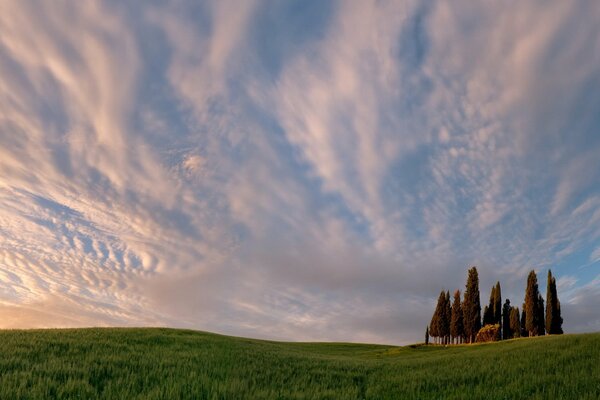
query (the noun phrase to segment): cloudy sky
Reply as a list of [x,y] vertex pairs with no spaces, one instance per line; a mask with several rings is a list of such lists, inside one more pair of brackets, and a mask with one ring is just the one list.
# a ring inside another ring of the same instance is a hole
[[421,340],[440,290],[463,289],[469,265],[478,265],[484,302],[493,283],[500,280],[504,297],[521,306],[527,272],[536,269],[544,294],[548,267],[557,276],[566,332],[600,331],[600,9],[594,1],[516,1],[475,3],[471,1],[237,1],[0,1],[0,328],[103,326],[173,326],[270,339],[358,341],[404,344]]

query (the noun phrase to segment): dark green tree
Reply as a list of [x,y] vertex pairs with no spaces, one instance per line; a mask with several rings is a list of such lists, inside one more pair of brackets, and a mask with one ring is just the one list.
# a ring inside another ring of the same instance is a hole
[[502,304],[501,291],[501,287],[498,281],[494,289],[493,306],[493,324],[499,324],[502,329]]
[[502,325],[502,337],[504,340],[512,338],[512,332],[510,324],[510,321],[512,308],[510,304],[510,300],[508,299],[507,298],[503,307],[502,320],[503,318]]
[[526,318],[525,303],[523,303],[522,307],[521,320],[520,324],[521,328],[521,337],[527,337],[530,335],[529,334],[526,328]]
[[477,333],[481,327],[481,310],[478,273],[476,266],[469,269],[465,293],[464,292],[463,313],[463,321],[465,333],[465,338],[468,343],[474,343]]
[[438,301],[434,315],[434,318],[432,318],[432,324],[430,330],[430,334],[436,338],[436,342],[441,344],[445,344],[446,339],[449,335],[450,317],[449,297],[449,293],[447,293],[442,290],[438,298]]
[[501,293],[501,289],[500,284],[498,281],[492,288],[490,293],[489,304],[484,307],[483,320],[483,324],[484,326],[489,324],[493,325],[498,324],[502,327],[502,312]]
[[519,313],[519,308],[517,307],[511,307],[510,316],[510,327],[511,337],[515,337],[517,338],[521,336],[521,327]]
[[488,305],[484,306],[483,315],[483,326],[491,324],[494,324],[494,308],[495,290],[495,286],[493,286],[490,293],[490,296]]
[[462,342],[464,336],[463,313],[461,302],[461,297],[460,290],[456,290],[454,295],[451,313],[451,320],[450,331],[452,339],[458,344]]
[[529,336],[537,336],[539,332],[540,323],[539,319],[540,315],[539,310],[539,302],[540,296],[538,288],[537,277],[535,271],[532,270],[528,276],[525,297],[524,313],[526,314],[526,321],[525,327],[528,332]]
[[429,331],[428,332],[430,337],[433,338],[433,343],[435,343],[437,334],[435,326],[436,326],[436,319],[437,317],[435,311],[430,322],[429,329]]
[[561,315],[561,305],[559,300],[557,300],[557,319],[555,320],[557,324],[556,328],[557,332],[556,334],[563,334],[564,332],[562,327],[563,321],[563,319]]
[[440,327],[442,322],[441,320],[442,316],[445,299],[445,295],[443,291],[439,295],[435,310],[430,323],[430,334],[434,339],[437,344],[438,339],[441,335]]
[[488,305],[485,305],[483,309],[483,318],[482,325],[484,326],[488,325],[492,323],[492,311]]
[[443,307],[441,316],[440,335],[442,339],[442,344],[448,344],[450,335],[451,310],[450,297],[449,291],[447,291],[444,296]]
[[425,345],[428,345],[429,343],[429,328],[427,325],[425,335]]
[[556,281],[549,269],[548,274],[547,286],[546,303],[546,312],[545,327],[548,334],[563,334],[562,325],[563,322],[560,311],[560,303],[558,299],[556,285]]
[[538,295],[537,311],[538,315],[537,317],[538,327],[537,332],[538,330],[538,335],[545,335],[545,325],[544,304],[544,300],[541,294]]

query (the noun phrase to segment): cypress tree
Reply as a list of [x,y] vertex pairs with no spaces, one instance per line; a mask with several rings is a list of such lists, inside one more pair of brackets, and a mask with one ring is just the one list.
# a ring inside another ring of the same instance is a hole
[[496,286],[494,292],[494,299],[493,316],[493,320],[494,324],[499,324],[502,329],[502,308],[501,289],[499,281],[498,283],[497,281]]
[[523,303],[522,308],[521,320],[520,324],[521,328],[521,337],[527,337],[529,336],[528,332],[526,328],[526,316],[525,303]]
[[512,307],[510,313],[510,330],[512,334],[512,337],[517,337],[517,338],[521,336],[521,327],[519,315],[519,308],[517,307]]
[[482,325],[485,326],[491,324],[491,310],[489,306],[487,305],[485,305],[483,311],[483,320]]
[[439,314],[437,322],[438,342],[439,344],[443,344],[443,339],[445,335],[444,329],[445,325],[445,308],[446,310],[445,303],[445,293],[443,290],[440,294],[439,300],[440,304]]
[[450,333],[451,325],[451,306],[450,295],[449,291],[446,292],[445,303],[445,313],[444,326],[445,340],[445,344],[449,344],[450,340],[451,332]]
[[441,303],[438,324],[438,333],[442,344],[447,344],[450,333],[450,326],[451,310],[450,303],[449,292],[444,293],[443,290],[440,295],[440,299]]
[[483,319],[483,326],[490,324],[494,324],[494,315],[495,293],[495,286],[493,286],[490,293],[489,304],[486,306],[484,306]]
[[489,324],[493,325],[498,324],[502,327],[502,311],[501,294],[501,290],[500,283],[498,282],[491,289],[489,301],[489,305],[484,307],[483,320],[483,324],[484,326]]
[[461,342],[464,335],[463,316],[463,312],[461,302],[460,290],[455,290],[451,313],[451,319],[450,332],[453,339],[455,339],[457,344]]
[[436,307],[432,316],[429,326],[429,332],[430,336],[434,338],[434,341],[437,333],[436,331],[436,327],[437,321],[436,323],[437,315],[437,304]]
[[540,324],[539,317],[539,302],[540,296],[538,288],[537,277],[533,269],[528,275],[526,292],[525,297],[524,313],[526,313],[525,327],[529,334],[529,336],[538,336]]
[[550,334],[555,333],[555,326],[554,320],[557,314],[556,284],[554,277],[552,276],[551,269],[548,272],[547,284],[546,303],[546,316],[545,323],[546,331]]
[[430,334],[436,341],[441,336],[441,332],[440,328],[443,309],[445,298],[443,290],[438,298],[436,307],[430,325]]
[[557,297],[557,302],[556,313],[557,317],[554,321],[556,324],[556,326],[552,328],[556,331],[556,334],[562,334],[564,333],[562,328],[563,320],[562,316],[561,315],[561,307],[560,302]]
[[468,343],[473,343],[477,333],[481,327],[481,311],[478,274],[476,267],[472,267],[468,272],[466,288],[464,295],[463,310],[463,321],[465,333],[465,337]]
[[429,343],[429,328],[427,325],[425,333],[425,345],[428,345]]
[[545,335],[545,327],[544,306],[544,300],[541,294],[539,294],[538,297],[538,306],[537,310],[538,316],[537,315],[538,331],[538,335]]
[[548,334],[562,334],[562,318],[560,314],[560,303],[557,296],[556,281],[549,269],[548,274],[546,302],[546,313],[545,326]]
[[510,304],[510,300],[508,299],[507,298],[503,307],[502,324],[502,338],[506,340],[512,338],[512,332],[510,324],[510,321],[512,308]]

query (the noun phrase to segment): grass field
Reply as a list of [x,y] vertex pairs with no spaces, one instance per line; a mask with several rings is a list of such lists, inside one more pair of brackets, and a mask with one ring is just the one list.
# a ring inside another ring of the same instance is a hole
[[416,399],[600,399],[600,334],[570,335],[515,340],[492,344],[450,347],[427,346],[403,347],[334,343],[281,343],[230,337],[194,331],[163,329],[75,329],[59,330],[0,331],[0,399],[47,399],[51,398],[92,399]]

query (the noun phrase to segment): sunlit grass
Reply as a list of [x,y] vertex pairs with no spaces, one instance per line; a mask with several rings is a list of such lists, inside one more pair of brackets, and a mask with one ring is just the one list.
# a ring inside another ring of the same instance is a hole
[[48,398],[165,399],[399,399],[513,399],[517,398],[548,399],[600,399],[600,334],[570,335],[514,340],[492,344],[449,347],[433,346],[399,347],[336,343],[284,343],[235,338],[193,331],[162,329],[76,329],[62,330],[0,331],[0,399]]

